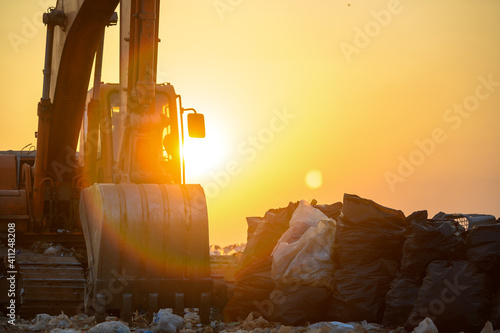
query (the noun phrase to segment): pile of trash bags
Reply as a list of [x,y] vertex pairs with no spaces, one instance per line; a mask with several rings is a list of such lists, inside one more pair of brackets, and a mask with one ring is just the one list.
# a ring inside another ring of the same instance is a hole
[[426,320],[431,320],[441,332],[479,332],[489,320],[495,329],[500,329],[500,223],[494,216],[477,214],[450,214],[440,213],[429,219],[427,211],[418,211],[406,217],[402,211],[386,207],[355,195],[345,194],[342,202],[326,205],[309,204],[305,201],[291,203],[285,208],[271,209],[262,217],[248,217],[248,241],[235,276],[235,291],[224,311],[225,319],[231,321],[242,320],[250,314],[287,325],[296,326],[325,321],[350,322],[366,321],[392,327],[403,327],[410,331]]
[[[333,264],[331,260],[331,253],[336,224],[335,219],[340,216],[342,204],[338,203],[330,205],[311,205],[304,201],[289,204],[286,208],[268,210],[263,218],[247,217],[249,228],[247,242],[239,267],[235,275],[235,287],[233,296],[225,307],[224,314],[227,321],[243,320],[252,312],[258,317],[262,316],[266,318],[282,322],[287,322],[291,325],[314,317],[314,321],[319,321],[324,318],[317,314],[325,311],[327,302],[333,286]],[[301,304],[301,309],[289,308],[295,304]],[[323,299],[324,306],[318,304],[318,299]],[[307,306],[308,301],[314,306]]]
[[437,260],[449,260],[458,259],[462,256],[459,252],[463,250],[465,243],[462,234],[465,230],[459,223],[453,220],[429,220],[427,211],[418,211],[407,217],[407,227],[405,231],[406,240],[403,246],[403,255],[401,261],[401,267],[397,278],[392,282],[390,290],[386,298],[386,309],[383,322],[389,325],[404,325],[413,309],[415,303],[423,280],[426,275],[427,268],[432,261]]
[[345,322],[366,320],[370,322],[381,322],[384,314],[385,302],[385,297],[398,269],[404,237],[403,233],[406,222],[403,212],[384,207],[372,201],[353,195],[345,194],[342,214],[338,220],[338,225],[334,245],[334,259],[337,264],[337,269],[334,276],[335,282],[335,291],[329,303],[329,317]]

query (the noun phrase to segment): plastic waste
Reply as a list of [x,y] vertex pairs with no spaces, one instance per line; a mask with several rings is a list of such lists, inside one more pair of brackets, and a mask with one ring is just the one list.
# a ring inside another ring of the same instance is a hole
[[489,321],[487,321],[484,326],[480,333],[493,333],[494,330],[493,327],[492,323]]
[[346,322],[367,320],[369,322],[378,323],[382,322],[385,306],[385,297],[396,274],[398,266],[397,262],[386,259],[380,259],[376,261],[368,264],[357,266],[349,266],[335,271],[335,287],[332,299],[330,300],[328,308],[328,319]]
[[90,333],[131,333],[131,332],[128,326],[127,326],[123,323],[119,321],[109,321],[107,322],[103,322],[95,326],[88,331]]
[[393,280],[390,286],[390,290],[386,295],[386,306],[384,314],[383,323],[384,325],[395,326],[400,326],[404,325],[413,309],[415,302],[417,299],[421,283],[415,281],[415,279],[406,277],[399,276],[399,277]]
[[430,318],[426,318],[420,322],[418,326],[414,329],[412,333],[438,333],[438,329]]
[[324,288],[298,285],[293,286],[276,288],[271,295],[271,300],[273,305],[271,319],[282,324],[296,326],[303,325],[308,322],[313,323],[327,320],[326,316],[328,301],[330,299],[331,293],[328,289]]
[[399,262],[401,258],[401,251],[404,241],[403,232],[406,225],[406,221],[403,212],[382,206],[370,200],[361,198],[355,195],[345,194],[342,213],[338,220],[335,239],[334,254],[335,261],[342,267],[353,265],[362,265],[374,262],[378,259],[383,258],[394,260]]
[[178,330],[184,327],[184,318],[180,316],[174,314],[170,312],[170,309],[160,309],[157,314],[156,312],[154,316],[152,324],[156,325],[152,328],[153,332],[164,333],[174,333]]
[[224,310],[224,316],[226,321],[240,321],[247,317],[251,312],[258,312],[265,315],[260,307],[262,302],[269,302],[269,295],[275,287],[271,277],[272,257],[270,256],[279,239],[288,228],[289,222],[298,204],[299,203],[290,203],[287,208],[274,209],[268,210],[262,220],[255,229],[255,231],[249,239],[241,258],[241,260],[235,275],[235,286],[233,295],[227,304]]
[[322,220],[307,230],[300,239],[293,243],[282,243],[277,245],[277,250],[273,256],[272,277],[277,286],[289,286],[298,284],[319,287],[325,287],[333,291],[333,286],[334,266],[332,252],[336,226],[336,222],[332,220]]
[[344,323],[335,321],[331,322],[320,322],[310,325],[309,325],[308,329],[320,329],[324,327],[326,327],[330,333],[346,333],[351,332],[355,330],[355,327],[351,324]]
[[432,320],[440,332],[475,332],[479,333],[488,319],[490,312],[490,302],[494,291],[494,287],[490,277],[482,270],[473,264],[465,261],[452,261],[438,260],[431,263],[428,268],[427,274],[419,291],[418,298],[405,326],[405,329],[410,330],[416,326],[428,316]]
[[495,269],[500,270],[500,224],[495,224],[489,225],[482,225],[475,228],[469,232],[466,239],[467,255],[467,260],[474,263],[484,269],[489,270]]
[[450,220],[427,220],[428,215],[427,211],[418,211],[413,213],[407,218],[408,226],[404,232],[406,240],[403,246],[403,256],[401,262],[401,271],[404,276],[415,279],[419,283],[424,277],[429,263],[435,260],[448,259],[462,259],[463,256],[461,252],[465,244],[462,234],[465,231],[458,222]]

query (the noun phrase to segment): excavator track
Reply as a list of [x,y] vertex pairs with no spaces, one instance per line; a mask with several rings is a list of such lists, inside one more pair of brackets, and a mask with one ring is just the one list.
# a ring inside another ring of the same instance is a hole
[[21,296],[21,304],[20,315],[25,318],[41,313],[47,313],[53,315],[61,314],[61,311],[68,315],[73,315],[83,310],[83,306],[85,282],[84,271],[80,263],[75,257],[67,256],[49,256],[33,253],[27,253],[25,254],[19,254],[16,258],[21,279],[20,284],[22,289]]

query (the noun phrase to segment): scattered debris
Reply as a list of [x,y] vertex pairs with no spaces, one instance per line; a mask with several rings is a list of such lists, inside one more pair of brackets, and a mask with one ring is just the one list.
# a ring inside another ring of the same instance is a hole
[[220,245],[211,245],[210,248],[210,255],[235,255],[244,251],[246,244],[247,243],[238,243],[230,245],[223,247],[218,246]]
[[44,251],[44,255],[50,256],[59,255],[61,250],[61,248],[60,246],[56,247],[57,246],[51,246]]
[[82,330],[87,330],[92,327],[96,325],[96,321],[94,316],[89,316],[86,314],[81,313],[83,314],[78,314],[70,318],[72,323],[73,323],[74,328]]
[[493,327],[492,323],[489,321],[487,321],[484,326],[480,333],[493,333],[494,330]]
[[59,315],[51,318],[49,322],[48,321],[48,326],[51,328],[55,328],[66,329],[72,327],[72,323],[68,316],[64,314]]
[[427,317],[423,320],[420,323],[413,331],[412,333],[438,333],[438,329],[437,328],[431,319]]
[[255,320],[253,314],[254,313],[250,313],[243,323],[242,322],[241,328],[245,330],[252,330],[258,328],[266,328],[271,327],[269,321],[268,321],[262,317],[262,316]]
[[326,327],[330,330],[340,333],[354,331],[354,326],[349,324],[342,323],[340,322],[335,321],[331,322],[319,322],[309,325],[308,329],[317,329],[321,328]]
[[154,315],[153,321],[153,325],[152,331],[156,333],[174,333],[178,330],[182,329],[184,326],[184,318],[180,316],[173,314],[170,309],[162,309]]
[[55,328],[53,327],[49,327],[49,322],[53,319],[51,315],[45,314],[37,314],[35,318],[32,321],[32,325],[29,326],[29,330],[32,331],[41,331],[48,330],[51,328]]
[[50,331],[50,333],[81,333],[81,331],[79,330],[71,329],[67,329],[55,328]]
[[118,321],[106,321],[108,322],[103,322],[98,324],[89,330],[88,333],[131,333],[131,331],[127,325],[122,322]]
[[185,315],[184,316],[184,327],[187,329],[191,329],[195,327],[200,324],[200,317],[198,313],[194,311],[187,311]]

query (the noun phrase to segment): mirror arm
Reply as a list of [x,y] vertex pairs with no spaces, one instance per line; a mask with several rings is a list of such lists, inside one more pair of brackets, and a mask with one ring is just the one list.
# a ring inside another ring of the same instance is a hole
[[183,113],[187,111],[193,111],[196,115],[197,113],[197,111],[193,108],[181,108],[181,112]]
[[182,114],[183,116],[184,112],[189,111],[193,111],[196,115],[197,111],[193,108],[184,108],[182,105],[182,99],[181,95],[179,95],[175,96],[179,99],[179,104],[181,116]]

